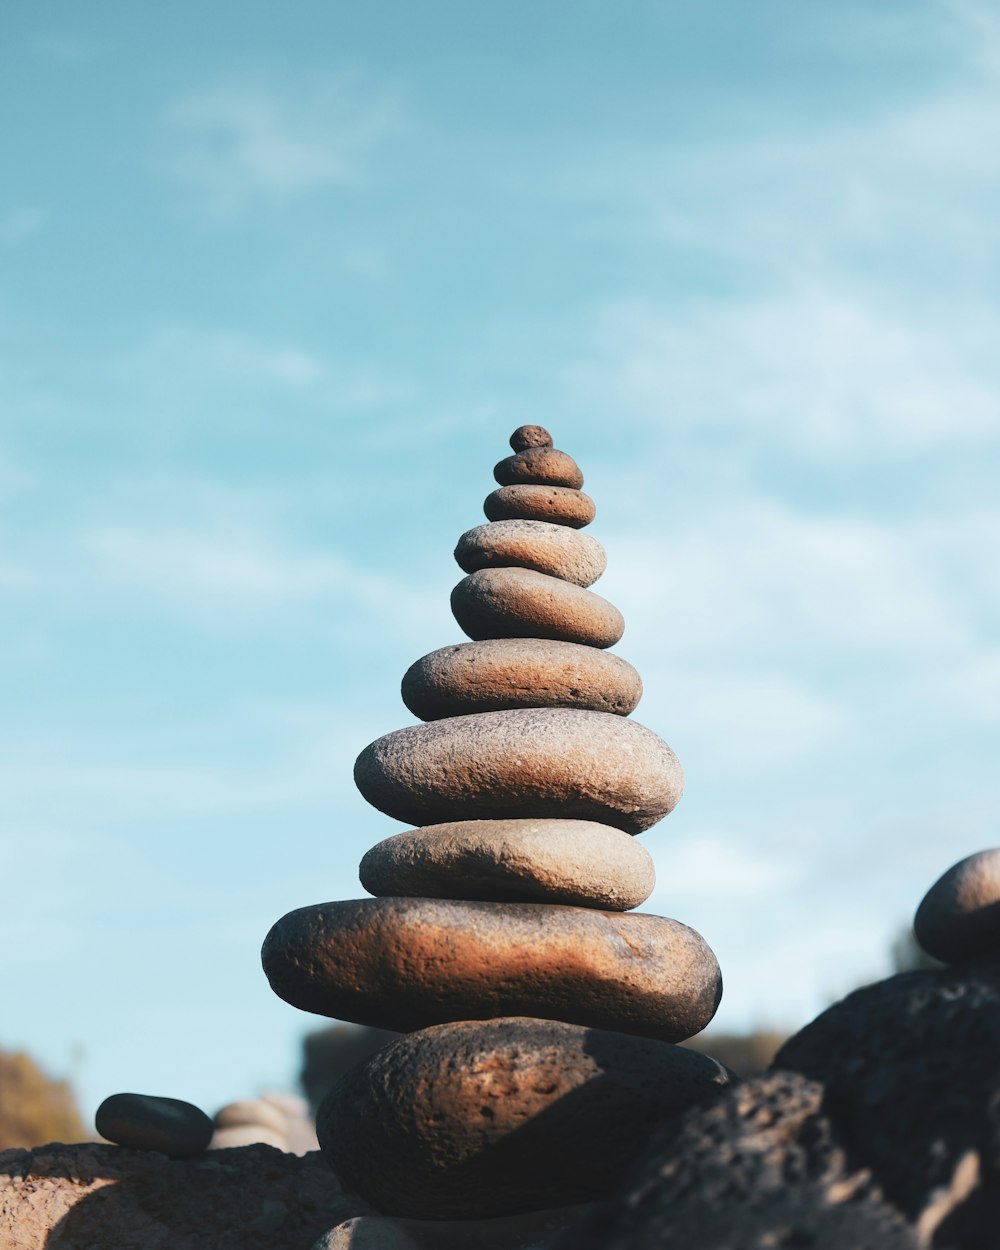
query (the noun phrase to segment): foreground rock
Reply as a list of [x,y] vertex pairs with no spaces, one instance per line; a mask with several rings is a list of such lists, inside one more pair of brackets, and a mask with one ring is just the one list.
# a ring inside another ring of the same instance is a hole
[[364,798],[381,811],[414,827],[470,819],[554,817],[597,821],[635,833],[649,828],[674,808],[683,790],[683,771],[673,751],[656,734],[636,722],[611,714],[565,708],[529,708],[456,717],[404,728],[382,736],[363,750],[355,763],[355,782]]
[[533,1018],[447,1024],[396,1040],[332,1089],[318,1112],[317,1130],[321,1145],[345,1187],[359,1193],[382,1213],[430,1219],[481,1217],[581,1202],[614,1191],[657,1124],[691,1105],[718,1094],[729,1078],[718,1063],[696,1052],[644,1039]]
[[213,1133],[213,1121],[201,1110],[191,1103],[173,1098],[125,1092],[108,1096],[98,1108],[94,1119],[97,1132],[109,1141],[132,1148],[157,1151],[174,1158],[188,1158],[199,1154],[207,1149]]
[[333,1226],[367,1209],[361,1202],[344,1198],[328,1165],[317,1152],[301,1158],[263,1146],[215,1152],[190,1160],[172,1160],[158,1153],[87,1143],[79,1145],[56,1145],[0,1152],[0,1245],[6,1250],[112,1250],[303,1250]]
[[559,1250],[777,1250],[794,1247],[812,1250],[919,1250],[923,1244],[901,1214],[884,1200],[864,1169],[848,1156],[832,1124],[823,1113],[823,1088],[793,1074],[776,1073],[739,1084],[717,1101],[688,1112],[656,1135],[641,1163],[620,1193],[555,1243]]
[[651,856],[639,840],[611,826],[586,821],[521,819],[450,822],[396,834],[370,849],[362,859],[359,872],[361,883],[373,895],[523,902],[547,902],[625,911],[643,903],[655,886],[655,870]]
[[275,923],[261,950],[264,969],[274,992],[297,1008],[340,1019],[405,1031],[457,1020],[479,1020],[518,1015],[546,1018],[677,1042],[701,1031],[713,1017],[722,994],[721,975],[714,954],[697,932],[672,919],[637,913],[616,913],[556,905],[499,903],[421,898],[373,898],[333,902],[297,909]]
[[928,954],[947,963],[955,963],[990,955],[1000,955],[1000,849],[990,849],[968,856],[950,868],[929,890],[917,910],[914,921],[914,933],[919,943]]
[[1000,960],[994,959],[952,968],[902,974],[855,992],[822,1014],[780,1049],[774,1067],[793,1069],[824,1084],[831,1112],[884,1192],[911,1220],[940,1225],[936,1245],[986,1249],[996,1245],[996,1231],[1000,1224],[1000,1120]]

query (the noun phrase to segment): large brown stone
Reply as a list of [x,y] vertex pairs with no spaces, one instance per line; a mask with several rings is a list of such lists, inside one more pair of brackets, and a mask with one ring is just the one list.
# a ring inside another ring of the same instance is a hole
[[642,680],[634,667],[613,652],[554,639],[486,639],[444,647],[417,660],[402,678],[401,694],[408,709],[425,721],[481,712],[528,707],[569,707],[626,716],[634,710],[642,694]]
[[591,498],[580,490],[556,486],[515,485],[498,488],[484,500],[484,513],[491,522],[509,519],[531,519],[552,522],[580,529],[595,520],[596,506]]
[[624,633],[624,617],[614,605],[592,592],[558,578],[526,568],[485,568],[469,575],[456,585],[451,596],[452,613],[463,631],[473,639],[513,637],[551,638],[602,648],[614,645]]
[[494,468],[494,479],[502,486],[525,484],[536,485],[547,485],[575,489],[581,488],[584,480],[583,475],[576,463],[568,454],[552,447],[542,446],[528,448],[500,461]]
[[508,1018],[484,1023],[462,1022],[429,1029],[392,1042],[332,1089],[317,1114],[320,1145],[346,1188],[360,1194],[384,1213],[428,1219],[487,1216],[581,1202],[612,1192],[641,1152],[655,1126],[721,1091],[727,1083],[726,1071],[711,1058],[664,1043],[543,1020]]
[[914,933],[926,953],[949,963],[955,963],[985,955],[1000,954],[1000,848],[993,848],[968,856],[948,869],[927,893],[917,909],[914,921]]
[[607,561],[605,550],[596,539],[564,525],[523,519],[493,522],[475,527],[461,536],[454,552],[457,563],[467,574],[488,567],[524,567],[587,587],[593,584],[605,572]]
[[674,808],[682,793],[683,773],[674,752],[656,734],[632,720],[607,713],[563,708],[528,708],[456,717],[401,729],[377,739],[359,755],[353,776],[361,793],[376,808],[413,827],[456,820],[533,817],[596,820],[634,833],[649,828]]
[[360,880],[365,889],[377,896],[429,897],[495,901],[548,902],[624,911],[642,904],[655,886],[654,861],[639,840],[620,830],[594,822],[551,819],[516,819],[455,822],[424,827],[391,836],[369,850],[360,863]]
[[273,926],[261,950],[264,969],[273,990],[292,1005],[320,1015],[404,1031],[457,1020],[481,1020],[510,1015],[541,1017],[679,1042],[704,1028],[715,1013],[721,994],[721,976],[714,954],[698,933],[675,920],[639,913],[621,913],[555,905],[410,898],[368,898],[320,904],[291,911]]

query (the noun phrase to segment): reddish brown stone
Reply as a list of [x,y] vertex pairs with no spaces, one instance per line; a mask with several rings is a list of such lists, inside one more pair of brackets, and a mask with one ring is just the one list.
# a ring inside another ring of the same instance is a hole
[[491,493],[484,502],[484,513],[490,521],[513,519],[529,519],[545,521],[577,528],[581,528],[591,523],[596,516],[596,506],[591,498],[581,491],[557,486],[516,485],[503,487]]
[[643,690],[640,675],[628,662],[606,650],[555,640],[528,639],[490,639],[444,647],[417,660],[404,676],[400,693],[408,709],[423,720],[526,707],[570,707],[627,716],[636,708]]
[[353,776],[360,792],[374,807],[413,827],[456,820],[546,817],[593,820],[635,833],[650,827],[673,809],[682,794],[683,773],[674,752],[657,735],[633,720],[605,713],[564,708],[530,708],[454,717],[401,729],[376,740],[359,755]]
[[494,469],[495,480],[502,486],[521,485],[541,485],[580,489],[584,480],[583,475],[576,463],[568,454],[551,447],[531,447],[499,462]]
[[707,1026],[721,998],[721,976],[714,954],[698,933],[675,920],[638,913],[620,913],[554,905],[409,898],[369,898],[320,904],[290,912],[272,927],[262,950],[263,967],[274,992],[298,1008],[338,1019],[406,1031],[446,1022],[520,1015],[552,1019],[680,1042]]
[[457,562],[463,570],[470,573],[488,567],[521,567],[557,577],[583,587],[591,586],[605,571],[607,562],[605,550],[597,540],[567,526],[533,520],[506,520],[478,526],[466,532],[459,540],[454,553]]
[[509,442],[514,452],[520,452],[532,447],[551,447],[553,443],[552,435],[543,427],[529,424],[518,427],[511,436]]
[[612,646],[620,640],[624,631],[624,617],[614,605],[592,592],[555,577],[522,568],[485,568],[466,577],[454,589],[451,596],[452,613],[463,631],[473,639],[516,637],[549,638],[602,648]]
[[620,1184],[658,1123],[720,1093],[728,1081],[724,1068],[713,1060],[686,1049],[618,1033],[532,1019],[507,1018],[484,1023],[462,1022],[425,1030],[389,1044],[333,1088],[320,1108],[317,1125],[321,1146],[344,1185],[387,1214],[432,1219],[490,1216],[579,1202],[608,1194]]

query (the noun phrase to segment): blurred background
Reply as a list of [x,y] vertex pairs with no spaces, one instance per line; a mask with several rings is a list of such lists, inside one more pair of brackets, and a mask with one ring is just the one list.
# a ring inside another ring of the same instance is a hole
[[366,847],[401,827],[364,804],[351,783],[353,758],[374,737],[412,722],[397,694],[400,676],[419,655],[462,638],[448,610],[456,538],[475,524],[514,426],[540,421],[583,468],[610,568],[596,589],[626,614],[623,654],[647,685],[636,716],[674,746],[689,778],[679,809],[644,837],[658,865],[658,889],[645,907],[696,926],[718,953],[727,986],[716,1024],[725,1033],[792,1031],[849,988],[891,971],[893,946],[925,889],[955,859],[998,841],[1000,317],[1000,11],[976,0],[771,0],[422,3],[235,0],[150,6],[112,0],[8,0],[0,11],[0,432],[2,1050],[73,1086],[84,1132],[104,1095],[130,1089],[218,1104],[296,1083],[303,1035],[323,1025],[270,993],[257,954],[271,923],[297,906],[361,893],[355,869]]

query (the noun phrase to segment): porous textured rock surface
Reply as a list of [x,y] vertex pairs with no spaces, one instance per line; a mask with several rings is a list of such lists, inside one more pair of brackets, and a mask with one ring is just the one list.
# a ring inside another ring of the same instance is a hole
[[928,954],[947,963],[954,963],[991,955],[1000,955],[1000,849],[994,848],[970,855],[948,869],[928,891],[918,908],[914,920],[914,933],[919,943]]
[[712,950],[694,930],[672,919],[638,913],[617,913],[574,907],[432,899],[373,898],[334,902],[298,909],[279,920],[265,939],[261,960],[273,991],[292,1005],[318,1014],[404,1031],[456,1020],[482,1020],[500,1016],[534,1016],[676,1041],[701,1031],[713,1017],[722,993],[720,970]]
[[176,1159],[196,1156],[207,1148],[213,1133],[212,1121],[205,1112],[189,1102],[174,1098],[127,1092],[121,1092],[108,1097],[98,1107],[95,1117],[97,1132],[109,1141],[132,1148],[158,1151]]
[[626,716],[634,710],[642,694],[642,679],[630,663],[608,651],[563,641],[543,639],[491,639],[448,646],[429,653],[411,665],[402,679],[401,694],[408,709],[424,721],[470,714],[524,707],[565,707],[606,712]]
[[494,469],[494,479],[502,486],[526,484],[555,486],[580,490],[584,481],[583,474],[574,460],[568,454],[550,446],[528,447],[498,462]]
[[911,1220],[937,1220],[936,1245],[985,1250],[996,1245],[996,1230],[1000,1225],[1000,979],[1000,959],[992,958],[957,967],[901,974],[859,990],[832,1007],[787,1042],[775,1056],[774,1067],[795,1070],[824,1085],[832,1116],[884,1192]]
[[539,520],[581,528],[591,523],[596,515],[596,506],[593,500],[582,491],[556,486],[514,485],[499,488],[488,495],[483,504],[484,513],[491,522],[512,519]]
[[550,817],[598,821],[635,833],[650,827],[673,809],[682,794],[683,772],[671,748],[651,730],[621,716],[567,708],[531,708],[455,717],[401,729],[377,739],[360,754],[355,766],[355,781],[364,799],[383,812],[413,826],[476,818],[480,819]]
[[564,525],[528,520],[508,520],[477,526],[462,535],[455,549],[455,560],[465,572],[471,573],[484,568],[518,566],[567,580],[582,587],[588,587],[598,580],[606,569],[607,557],[603,547],[596,539]]
[[432,1219],[496,1215],[588,1200],[613,1191],[637,1157],[651,1132],[662,1120],[721,1091],[728,1076],[718,1063],[693,1051],[635,1037],[535,1019],[506,1019],[480,1023],[463,1021],[429,1029],[391,1043],[333,1088],[318,1112],[317,1127],[321,1145],[345,1187],[360,1193],[382,1213]]
[[300,1158],[263,1145],[209,1153],[190,1160],[173,1160],[160,1153],[87,1143],[79,1145],[54,1144],[33,1149],[0,1152],[0,1246],[7,1250],[303,1250],[337,1223],[368,1209],[361,1201],[344,1197],[328,1164],[317,1152]]
[[597,594],[572,583],[526,568],[483,568],[469,575],[456,585],[451,596],[452,613],[462,630],[472,639],[512,637],[551,638],[601,648],[611,647],[621,639],[625,626],[624,618],[615,606]]
[[369,850],[361,861],[359,873],[363,887],[374,895],[524,902],[547,902],[624,911],[642,904],[655,886],[655,870],[651,856],[639,840],[614,827],[586,821],[522,819],[463,821],[430,826],[393,835]]
[[555,1242],[557,1250],[807,1250],[919,1250],[923,1244],[897,1210],[886,1202],[863,1167],[850,1158],[824,1111],[822,1087],[794,1074],[779,1072],[738,1084],[718,1099],[684,1114],[655,1135],[640,1164],[618,1195]]

